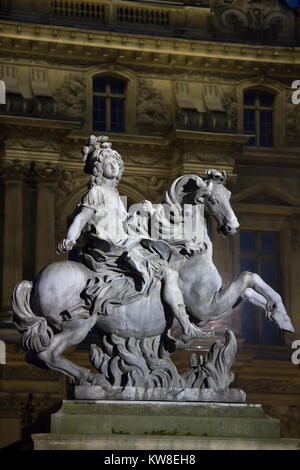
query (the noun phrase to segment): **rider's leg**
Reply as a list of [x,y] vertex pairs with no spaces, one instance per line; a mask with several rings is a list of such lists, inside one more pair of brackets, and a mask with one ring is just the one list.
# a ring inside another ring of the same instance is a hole
[[294,332],[294,329],[284,307],[280,295],[276,292],[261,279],[259,275],[249,272],[243,272],[231,284],[227,289],[216,293],[212,302],[209,306],[209,310],[207,310],[207,314],[202,315],[202,321],[199,325],[203,325],[210,321],[220,319],[229,313],[236,304],[241,300],[249,301],[260,307],[264,308],[269,319],[274,320],[280,328],[286,331]]
[[187,314],[184,302],[183,296],[179,287],[178,282],[179,278],[179,274],[168,266],[166,266],[164,270],[164,274],[162,280],[162,298],[164,303],[168,305],[176,319],[177,319],[183,331],[181,338],[184,342],[190,341],[191,339],[199,337],[202,338],[207,336],[208,334],[202,331],[202,330],[191,323]]
[[67,321],[63,325],[63,331],[54,336],[47,350],[36,354],[39,360],[45,363],[46,366],[71,378],[73,382],[77,382],[79,384],[92,381],[93,375],[89,369],[78,366],[66,358],[62,357],[62,354],[66,348],[77,345],[83,341],[89,331],[94,325],[97,318],[96,316],[85,319],[78,319]]

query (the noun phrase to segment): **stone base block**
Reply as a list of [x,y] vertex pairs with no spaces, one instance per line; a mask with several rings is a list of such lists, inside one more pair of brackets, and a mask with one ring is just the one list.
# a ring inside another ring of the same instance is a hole
[[173,436],[184,436],[254,438],[262,439],[267,438],[276,439],[280,437],[280,421],[266,416],[261,405],[219,403],[173,402],[146,401],[142,402],[120,401],[75,401],[64,401],[61,409],[51,417],[51,433],[58,435],[131,435],[137,436],[148,435]]
[[[225,438],[211,438],[188,436],[124,436],[120,435],[108,436],[93,435],[37,434],[32,436],[34,441],[34,446],[35,450],[97,450],[110,451],[127,450],[146,451],[150,450],[155,451],[171,451],[190,450],[194,451],[205,450],[300,450],[300,441],[295,439],[273,439]],[[108,456],[113,454],[107,453]]]
[[117,400],[144,401],[187,402],[209,402],[244,403],[246,400],[246,395],[243,390],[235,389],[230,389],[218,391],[209,388],[205,389],[187,388],[188,389],[176,388],[157,388],[127,387],[112,387],[108,390],[104,390],[101,386],[90,385],[88,386],[75,386],[74,391],[74,398],[80,400]]

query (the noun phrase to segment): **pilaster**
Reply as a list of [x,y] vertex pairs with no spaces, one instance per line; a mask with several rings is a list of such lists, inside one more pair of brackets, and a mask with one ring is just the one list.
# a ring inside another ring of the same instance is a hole
[[2,291],[1,307],[2,305],[2,314],[10,312],[10,300],[13,288],[22,279],[23,263],[23,180],[22,178],[24,169],[17,164],[3,170],[5,174],[4,185],[4,212],[3,253]]

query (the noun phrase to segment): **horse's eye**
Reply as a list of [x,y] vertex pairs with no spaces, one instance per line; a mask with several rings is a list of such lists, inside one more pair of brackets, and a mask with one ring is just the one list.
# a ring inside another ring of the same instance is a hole
[[210,203],[214,205],[219,203],[219,202],[215,197],[211,197],[209,200]]

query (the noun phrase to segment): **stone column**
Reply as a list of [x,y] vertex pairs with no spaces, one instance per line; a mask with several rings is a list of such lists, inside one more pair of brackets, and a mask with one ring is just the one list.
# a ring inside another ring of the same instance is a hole
[[37,184],[37,201],[36,224],[36,240],[35,263],[35,267],[36,275],[44,267],[55,260],[55,183],[43,181]]
[[3,245],[3,262],[2,285],[2,312],[4,316],[6,312],[10,311],[10,300],[13,288],[18,282],[22,280],[23,262],[23,210],[22,205],[23,183],[21,180],[13,179],[8,179],[4,181],[4,222]]

